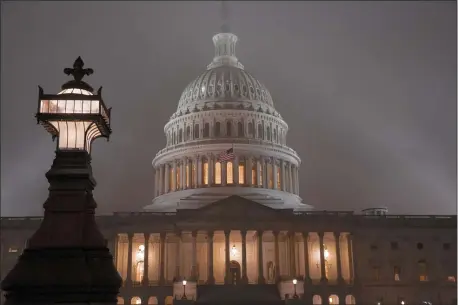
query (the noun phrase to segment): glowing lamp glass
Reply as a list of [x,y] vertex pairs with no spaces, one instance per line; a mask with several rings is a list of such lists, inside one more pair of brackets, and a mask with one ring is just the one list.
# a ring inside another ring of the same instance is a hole
[[188,281],[184,280],[182,282],[183,286],[186,286],[187,282]]
[[296,285],[297,283],[297,279],[293,279],[293,284]]

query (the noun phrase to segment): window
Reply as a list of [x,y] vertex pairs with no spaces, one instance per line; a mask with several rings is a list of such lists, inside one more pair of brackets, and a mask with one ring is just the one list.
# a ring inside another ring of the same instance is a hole
[[456,277],[454,276],[448,276],[447,279],[447,281],[452,282],[456,282]]
[[268,184],[268,188],[273,189],[273,165],[270,163],[268,163],[267,166],[267,170]]
[[428,281],[427,270],[427,265],[425,261],[424,260],[420,260],[418,263],[419,279],[421,281]]
[[277,171],[276,175],[277,173],[277,189],[279,189],[280,191],[281,187],[281,168],[277,166],[276,169]]
[[267,130],[266,134],[267,132],[267,140],[270,141],[271,139],[270,127],[268,125]]
[[238,171],[239,180],[238,181],[239,184],[245,184],[245,161],[240,160],[239,162]]
[[399,247],[398,242],[391,242],[391,249],[394,250],[398,250]]
[[197,139],[199,138],[199,124],[195,124],[194,129],[194,138]]
[[273,141],[276,142],[277,142],[277,131],[276,127],[273,131]]
[[179,143],[183,142],[183,131],[181,128],[179,131]]
[[253,160],[252,167],[251,172],[252,170],[252,179],[251,183],[252,185],[256,185],[257,183],[257,162]]
[[221,134],[221,126],[220,122],[216,122],[215,127],[215,137],[219,137]]
[[248,135],[249,137],[253,137],[254,136],[253,123],[249,122],[248,125]]
[[205,123],[204,126],[203,136],[204,138],[208,138],[209,136],[210,126],[209,128],[209,123]]
[[221,161],[220,163],[219,161],[215,163],[215,184],[219,184],[223,183],[221,181]]
[[238,137],[243,137],[244,135],[243,129],[243,125],[242,122],[238,122],[237,126],[238,132]]
[[227,184],[232,184],[234,183],[233,176],[233,163],[229,161],[228,163],[227,161],[226,171],[227,177]]
[[231,137],[232,135],[232,124],[229,120],[226,124],[226,133],[228,137]]
[[206,160],[204,160],[202,165],[203,175],[203,183],[204,185],[208,185],[209,184],[209,180],[208,165],[208,161]]
[[190,140],[191,138],[191,130],[190,126],[187,126],[186,131],[186,139],[184,140]]
[[374,266],[373,269],[373,278],[375,281],[379,281],[380,279],[380,267],[378,266]]
[[393,270],[394,272],[394,280],[396,281],[400,281],[400,271],[401,271],[399,266],[394,266]]
[[443,249],[447,251],[450,250],[451,246],[450,243],[444,243],[443,245]]
[[418,250],[422,250],[423,248],[423,244],[421,243],[417,243],[417,248]]
[[257,137],[260,139],[264,139],[263,129],[261,124],[258,124],[258,133]]
[[259,169],[259,174],[258,181],[258,185],[261,186],[263,185],[263,167],[261,162],[259,161],[257,162]]

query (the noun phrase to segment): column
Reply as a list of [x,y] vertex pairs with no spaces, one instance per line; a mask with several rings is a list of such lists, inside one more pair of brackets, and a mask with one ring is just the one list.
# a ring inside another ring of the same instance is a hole
[[203,167],[203,161],[201,157],[199,156],[197,156],[196,160],[197,178],[196,182],[197,188],[198,188],[202,187],[203,183],[202,171]]
[[160,165],[159,178],[159,195],[165,194],[164,193],[164,165]]
[[160,285],[164,285],[165,283],[165,250],[166,234],[165,232],[161,232],[160,235],[160,276],[159,283]]
[[209,155],[208,160],[209,168],[208,173],[209,171],[209,185],[214,185],[215,181],[214,174],[214,168],[215,164],[214,160],[213,155]]
[[227,161],[223,161],[225,162],[221,162],[221,185],[223,186],[227,185]]
[[292,169],[292,165],[293,164],[289,163],[287,168],[288,180],[289,180],[288,183],[288,188],[290,193],[294,193],[293,184]]
[[308,240],[309,240],[308,236],[308,232],[303,232],[304,248],[304,256],[305,274],[305,279],[306,281],[310,281],[311,280],[310,278],[309,259]]
[[143,286],[149,286],[149,259],[148,261],[149,253],[149,246],[150,234],[148,233],[144,233],[144,243],[145,249],[144,256],[145,254],[144,261],[144,269],[142,282]]
[[177,162],[175,159],[173,162],[173,170],[172,183],[171,190],[174,191],[177,189]]
[[192,279],[196,281],[197,283],[197,231],[193,231],[192,234],[192,264],[191,275]]
[[280,162],[280,168],[281,166],[280,170],[281,182],[281,189],[282,191],[286,191],[285,184],[286,180],[285,182],[285,163],[283,159]]
[[295,241],[295,233],[293,232],[289,232],[289,242],[290,248],[289,246],[290,252],[290,272],[291,276],[296,277],[297,275],[296,267],[296,263]]
[[181,255],[180,250],[181,236],[181,232],[176,232],[175,234],[177,239],[176,244],[176,258],[175,277],[175,281],[179,281],[180,279],[180,265]]
[[263,159],[262,161],[263,173],[263,181],[262,179],[263,188],[267,189],[268,187],[268,177],[267,164],[268,160],[267,159]]
[[273,189],[278,190],[277,183],[278,185],[277,168],[277,162],[275,158],[272,161],[273,180]]
[[127,271],[126,286],[130,286],[132,283],[132,256],[133,248],[132,250],[133,244],[132,246],[133,237],[133,233],[128,233],[128,254]]
[[247,284],[248,284],[247,270],[247,266],[246,247],[246,237],[247,231],[243,230],[241,231],[242,245],[242,283]]
[[[198,157],[194,157],[193,166],[195,167],[195,171],[193,173],[192,179],[192,183],[191,187],[194,188],[199,186],[198,174],[198,170],[200,166],[201,168],[200,162]],[[192,173],[192,169],[191,167],[191,171]]]
[[185,189],[186,175],[186,170],[185,166],[186,162],[186,159],[182,159],[180,163],[180,190],[184,190]]
[[165,167],[165,171],[164,182],[165,186],[164,193],[168,193],[170,191],[170,187],[172,187],[168,184],[170,184],[170,166],[169,164],[165,164],[164,167]]
[[321,276],[321,281],[323,282],[327,282],[325,265],[324,248],[324,233],[322,232],[318,232],[319,238],[320,254],[320,258]]
[[263,273],[263,242],[262,244],[263,231],[259,231],[257,232],[258,242],[258,284],[264,284],[265,282],[264,276]]
[[296,188],[295,186],[296,194],[299,195],[299,169],[297,165],[295,168],[295,182]]
[[352,242],[353,236],[351,233],[347,235],[347,244],[349,259],[350,281],[356,282],[357,280],[356,264],[354,258],[353,244]]
[[230,276],[229,277],[230,271],[230,243],[229,245],[230,239],[229,241],[230,235],[230,230],[226,230],[224,231],[225,239],[225,284],[229,284],[229,280]]
[[257,177],[256,186],[258,187],[262,187],[262,179],[261,175],[262,161],[263,160],[261,156],[260,158],[257,159],[256,163]]
[[156,168],[154,168],[154,195],[157,196],[158,194],[158,169]]
[[273,233],[275,242],[275,273],[276,281],[279,281],[281,277],[280,267],[280,263],[279,244],[279,233],[278,231],[274,231]]
[[207,284],[214,284],[215,282],[213,268],[213,242],[214,232],[209,230],[207,238],[208,246],[208,277]]
[[340,233],[338,232],[334,232],[334,236],[336,245],[335,250],[336,248],[336,260],[337,266],[336,264],[337,270],[337,279],[339,283],[341,283],[343,282],[341,265],[341,261],[340,244]]
[[239,157],[237,156],[235,156],[233,164],[233,176],[234,184],[237,185],[239,184]]
[[251,156],[250,156],[246,158],[246,170],[247,176],[246,174],[247,179],[246,183],[248,186],[252,186],[252,165],[253,160]]

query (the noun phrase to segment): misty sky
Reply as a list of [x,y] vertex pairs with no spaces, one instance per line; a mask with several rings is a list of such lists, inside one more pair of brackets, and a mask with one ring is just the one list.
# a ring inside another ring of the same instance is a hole
[[[417,214],[456,214],[456,91],[457,47],[456,2],[365,2],[295,2],[277,1],[273,2],[229,2],[232,31],[238,36],[237,55],[246,68],[269,88],[277,109],[289,125],[288,143],[302,158],[300,192],[304,201],[320,210],[360,210],[367,207],[387,206],[390,213]],[[151,202],[154,182],[151,162],[154,156],[165,144],[163,126],[175,110],[182,91],[188,83],[204,71],[214,54],[211,38],[220,28],[219,2],[2,2],[1,41],[1,216],[41,215],[48,185],[44,174],[51,167],[56,144],[34,118],[37,107],[38,85],[42,86],[46,93],[56,93],[69,78],[61,72],[79,56],[96,72],[86,79],[95,89],[102,85],[105,104],[113,107],[112,116],[113,133],[110,142],[99,140],[94,143],[93,170],[98,183],[95,193],[100,212],[139,210]]]

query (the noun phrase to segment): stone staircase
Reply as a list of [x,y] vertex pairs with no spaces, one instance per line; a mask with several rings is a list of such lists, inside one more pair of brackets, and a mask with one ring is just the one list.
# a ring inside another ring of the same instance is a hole
[[235,305],[233,304],[242,305],[246,304],[253,305],[282,305],[285,303],[281,299],[276,285],[267,285],[211,285],[199,286],[197,287],[198,297],[196,304],[201,305]]

